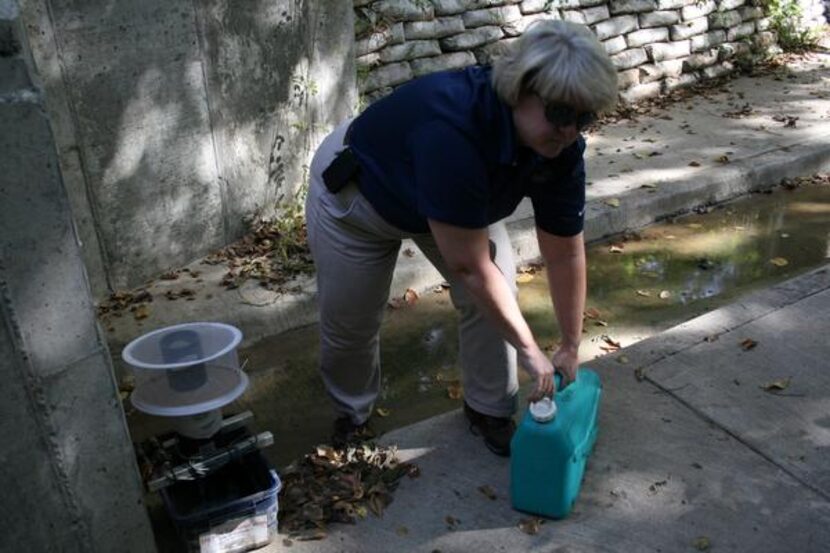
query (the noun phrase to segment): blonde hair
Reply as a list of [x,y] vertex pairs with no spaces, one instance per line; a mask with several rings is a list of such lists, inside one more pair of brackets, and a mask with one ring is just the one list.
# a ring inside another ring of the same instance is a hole
[[495,60],[492,75],[493,86],[501,99],[511,106],[516,106],[522,93],[536,93],[546,102],[564,103],[582,111],[600,112],[613,107],[617,99],[617,72],[604,48],[593,33],[585,26],[561,20],[543,20],[533,24],[507,52]]

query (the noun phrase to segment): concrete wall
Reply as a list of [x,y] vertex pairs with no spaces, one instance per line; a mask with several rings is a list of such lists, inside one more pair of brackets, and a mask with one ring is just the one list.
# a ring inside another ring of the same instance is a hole
[[[622,101],[633,102],[705,79],[718,77],[733,71],[735,57],[775,45],[776,38],[764,11],[751,0],[430,0],[355,0],[356,24],[356,50],[360,91],[368,102],[386,95],[397,86],[417,77],[434,71],[458,68],[477,63],[488,63],[521,35],[528,26],[541,19],[563,19],[588,25],[602,42],[618,70]],[[803,12],[802,25],[809,26],[824,24],[822,0],[798,0]]]
[[0,491],[0,552],[149,552],[155,549],[142,498],[140,482],[106,346],[96,324],[94,308],[48,117],[44,109],[42,91],[32,77],[27,45],[15,0],[0,0],[0,153],[0,282]]
[[33,0],[26,3],[22,16],[31,40],[37,70],[44,83],[48,110],[54,125],[60,158],[94,290],[98,295],[110,288],[133,286],[170,267],[179,266],[235,239],[244,231],[243,218],[257,212],[268,213],[279,199],[290,200],[303,182],[310,153],[326,131],[356,107],[351,6],[343,1],[265,0],[238,3],[231,0]]

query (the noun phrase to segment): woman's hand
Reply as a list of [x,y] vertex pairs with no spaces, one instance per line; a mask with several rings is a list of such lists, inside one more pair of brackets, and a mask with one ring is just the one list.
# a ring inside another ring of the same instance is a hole
[[532,402],[538,401],[546,396],[551,397],[555,394],[554,377],[554,366],[540,348],[535,345],[526,352],[519,351],[518,360],[521,366],[525,368],[531,377],[534,379],[535,385],[528,398]]
[[578,366],[578,347],[560,346],[552,356],[552,363],[555,368],[562,376],[564,386],[574,381],[576,377],[576,373]]

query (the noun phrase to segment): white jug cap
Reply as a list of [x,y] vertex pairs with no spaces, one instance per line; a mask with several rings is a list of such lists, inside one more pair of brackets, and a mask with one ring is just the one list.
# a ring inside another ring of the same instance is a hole
[[536,402],[531,402],[529,407],[531,415],[536,422],[547,422],[553,419],[557,412],[557,407],[555,402],[550,397],[545,397]]

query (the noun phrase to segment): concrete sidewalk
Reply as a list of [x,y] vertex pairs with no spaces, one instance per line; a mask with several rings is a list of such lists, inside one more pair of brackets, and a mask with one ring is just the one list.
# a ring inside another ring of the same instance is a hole
[[[813,54],[776,74],[732,79],[721,91],[697,95],[664,108],[654,108],[632,120],[623,120],[605,125],[587,138],[588,195],[589,203],[586,212],[586,238],[590,241],[629,229],[638,228],[664,217],[778,184],[782,178],[830,170],[830,54]],[[280,294],[266,290],[253,280],[230,292],[219,285],[226,268],[194,262],[190,267],[201,274],[197,278],[184,275],[175,281],[156,281],[146,287],[155,299],[148,307],[148,318],[138,321],[129,313],[103,321],[115,358],[127,342],[152,329],[187,321],[220,320],[240,327],[248,344],[316,321],[316,287],[312,276],[292,284],[299,292]],[[392,289],[392,296],[401,296],[407,288],[427,289],[442,279],[412,244],[403,245]],[[529,205],[521,205],[508,224],[520,264],[539,257]],[[195,293],[191,301],[165,299],[164,294],[186,288]]]
[[[332,525],[325,541],[284,543],[282,535],[262,551],[327,552],[489,552],[493,551],[626,552],[736,551],[820,553],[828,550],[830,536],[830,375],[827,371],[830,349],[825,332],[830,328],[830,265],[748,297],[589,364],[600,374],[604,385],[599,435],[574,512],[566,520],[545,522],[536,536],[520,532],[517,522],[526,516],[511,509],[509,498],[509,461],[492,455],[468,431],[460,410],[385,435],[382,442],[395,445],[422,470],[419,479],[404,479],[382,519],[371,517],[355,525]],[[763,384],[789,377],[789,387],[777,394],[763,390]],[[491,501],[477,489],[488,484],[499,497]],[[758,345],[746,351],[740,344],[749,337]],[[447,515],[461,521],[449,530]]]

